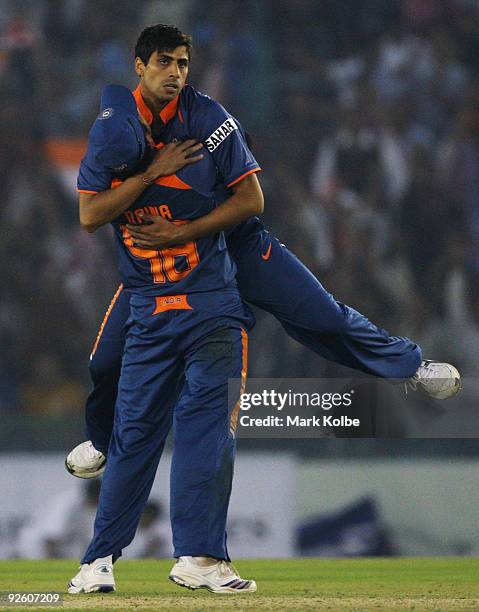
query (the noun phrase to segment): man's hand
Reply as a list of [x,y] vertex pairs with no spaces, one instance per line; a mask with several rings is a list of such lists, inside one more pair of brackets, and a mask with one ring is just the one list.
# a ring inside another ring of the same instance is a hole
[[207,215],[188,222],[171,222],[158,216],[143,215],[144,224],[126,226],[136,245],[142,248],[166,248],[189,242],[218,232],[235,225],[254,215],[263,213],[263,195],[256,174],[250,174],[232,187],[233,195]]
[[153,248],[160,249],[170,247],[181,243],[181,227],[159,216],[153,216],[145,214],[142,217],[146,224],[137,225],[127,224],[126,226],[130,235],[133,239],[135,246],[142,248],[149,249]]
[[144,182],[149,183],[163,176],[170,176],[187,165],[199,161],[203,158],[203,154],[193,155],[203,147],[202,143],[198,143],[196,139],[190,139],[183,142],[177,143],[170,143],[159,149],[152,161],[146,170],[142,175]]
[[131,176],[124,181],[119,187],[98,193],[80,193],[79,201],[80,207],[80,223],[86,231],[93,232],[122,213],[160,176],[169,176],[189,164],[197,162],[203,158],[203,154],[193,155],[204,146],[193,138],[180,143],[171,143],[166,145],[159,150],[144,173]]

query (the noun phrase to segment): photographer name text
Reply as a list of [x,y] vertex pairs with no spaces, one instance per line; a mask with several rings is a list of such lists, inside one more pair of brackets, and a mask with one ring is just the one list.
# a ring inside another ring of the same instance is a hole
[[240,420],[241,427],[302,427],[306,428],[313,427],[360,427],[360,420],[357,418],[351,418],[345,415],[338,417],[334,417],[331,415],[324,415],[317,417],[316,416],[305,418],[294,416],[278,417],[280,416],[252,417],[248,415],[241,415]]

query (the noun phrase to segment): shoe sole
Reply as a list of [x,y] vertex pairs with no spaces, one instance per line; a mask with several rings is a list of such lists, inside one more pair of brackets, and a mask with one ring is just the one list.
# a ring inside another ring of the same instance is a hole
[[101,475],[105,471],[106,463],[106,456],[103,460],[100,466],[93,472],[86,472],[82,474],[75,473],[74,468],[69,465],[68,460],[68,455],[65,460],[65,467],[68,472],[73,476],[82,479],[88,479],[97,477]]
[[256,588],[252,589],[245,589],[241,590],[228,588],[220,590],[213,590],[210,586],[205,584],[201,585],[191,585],[187,583],[180,578],[173,575],[169,575],[169,579],[173,582],[179,586],[186,588],[190,590],[205,589],[214,594],[234,594],[251,593],[256,592]]
[[453,374],[455,378],[455,382],[454,391],[450,397],[452,397],[458,393],[462,388],[461,377],[459,371],[453,366],[451,366],[452,370],[453,370]]
[[85,594],[97,592],[100,593],[109,593],[115,591],[115,586],[111,585],[95,585],[87,589],[83,589],[78,591],[70,591],[70,588],[68,588],[68,594]]

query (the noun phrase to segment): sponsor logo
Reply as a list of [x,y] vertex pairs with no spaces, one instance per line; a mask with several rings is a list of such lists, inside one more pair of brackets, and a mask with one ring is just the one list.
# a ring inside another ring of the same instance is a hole
[[238,127],[233,119],[229,118],[221,125],[206,139],[205,144],[207,147],[209,152],[213,152],[233,131],[238,129]]
[[266,261],[270,258],[272,246],[272,242],[270,242],[269,246],[265,253],[261,253],[261,256],[264,261]]
[[154,298],[156,302],[156,307],[153,313],[153,315],[170,310],[191,310],[193,309],[188,302],[187,298],[188,296],[184,294],[173,296],[163,296]]
[[101,112],[98,118],[99,119],[101,120],[110,118],[114,113],[114,109],[112,108],[108,108]]

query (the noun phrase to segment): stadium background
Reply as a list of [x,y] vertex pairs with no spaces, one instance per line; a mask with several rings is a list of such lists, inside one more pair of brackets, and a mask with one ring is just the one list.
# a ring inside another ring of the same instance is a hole
[[[0,5],[0,172],[2,192],[0,339],[0,461],[7,465],[26,452],[63,452],[81,440],[83,405],[89,386],[86,363],[96,332],[118,280],[108,227],[91,236],[79,229],[74,183],[88,128],[97,113],[100,89],[109,81],[134,86],[132,49],[141,28],[155,22],[174,23],[195,37],[190,82],[223,103],[253,135],[255,154],[264,169],[261,179],[266,198],[265,222],[319,277],[331,292],[394,333],[408,335],[423,345],[426,355],[453,361],[471,382],[461,397],[461,404],[474,411],[479,395],[474,385],[479,367],[479,9],[475,0],[260,0],[152,0],[139,3],[81,0],[4,1]],[[476,439],[333,439],[298,441],[240,441],[239,457],[261,450],[266,463],[286,449],[292,458],[296,526],[309,517],[325,514],[345,525],[344,509],[353,508],[389,533],[383,552],[474,554],[478,546],[469,530],[478,492],[473,473],[479,452]],[[289,340],[272,318],[259,313],[250,356],[250,376],[339,376],[344,373]],[[432,508],[443,510],[432,533],[427,524]],[[8,484],[21,501],[21,484],[7,474]],[[8,525],[0,519],[0,534],[11,530]],[[357,483],[361,474],[369,474],[361,488]],[[405,496],[407,508],[396,503]]]

